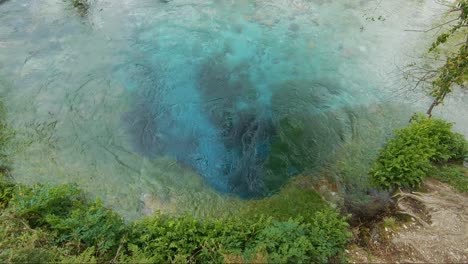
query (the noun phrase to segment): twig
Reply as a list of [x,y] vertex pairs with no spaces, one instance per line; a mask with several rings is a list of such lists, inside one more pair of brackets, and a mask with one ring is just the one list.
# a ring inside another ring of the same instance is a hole
[[415,30],[409,29],[403,31],[417,32],[421,32],[426,33],[433,30],[441,27],[448,24],[453,22],[459,19],[458,16],[457,18],[444,23],[440,25],[439,25],[427,30]]

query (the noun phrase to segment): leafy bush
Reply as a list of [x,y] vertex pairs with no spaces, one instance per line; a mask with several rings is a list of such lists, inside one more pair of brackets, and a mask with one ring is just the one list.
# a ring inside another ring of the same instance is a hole
[[52,261],[50,252],[57,251],[53,249],[54,240],[52,235],[44,230],[38,228],[34,229],[30,228],[28,224],[22,219],[8,213],[4,209],[0,215],[0,263],[10,263],[14,262],[23,263],[42,263]]
[[390,139],[382,150],[371,171],[371,175],[374,182],[378,185],[384,188],[409,187],[413,188],[419,186],[422,181],[432,166],[431,162],[446,162],[450,160],[457,160],[462,159],[468,150],[468,144],[462,135],[455,133],[451,130],[453,124],[447,122],[441,119],[429,118],[421,114],[417,114],[412,119],[411,124],[400,130],[396,131],[396,137]]
[[300,262],[323,262],[342,254],[350,236],[347,221],[336,212],[329,209],[310,214],[306,217],[292,218],[283,220],[260,216],[233,217],[226,219],[206,218],[200,221],[189,215],[174,217],[158,213],[134,223],[130,226],[126,225],[120,216],[103,206],[101,201],[90,202],[86,200],[82,192],[73,185],[63,185],[54,187],[45,185],[36,185],[31,187],[13,186],[15,190],[7,208],[0,211],[0,261],[6,262],[31,260],[45,262],[96,262],[111,261],[134,263],[186,262],[203,263],[210,262],[219,263],[236,260],[242,262],[262,261],[295,263]]
[[55,215],[50,215],[46,217],[46,221],[50,226],[50,228],[54,234],[58,243],[67,243],[72,242],[77,245],[81,245],[87,247],[94,246],[97,255],[102,255],[111,250],[115,249],[119,244],[121,238],[127,230],[122,218],[114,212],[103,207],[102,202],[96,200],[96,202],[74,209],[69,216],[65,218]]
[[139,247],[146,257],[159,262],[171,262],[177,260],[191,261],[198,260],[222,262],[222,251],[227,252],[235,252],[240,253],[249,241],[258,231],[263,229],[269,221],[268,219],[260,218],[255,222],[238,219],[223,220],[211,219],[206,219],[202,222],[196,220],[192,217],[188,215],[175,218],[160,214],[157,214],[152,217],[141,220],[134,225],[132,234],[129,239],[129,243]]
[[41,185],[36,185],[31,188],[21,186],[18,191],[11,201],[13,209],[16,215],[27,220],[32,227],[42,226],[47,224],[47,219],[52,216],[65,218],[70,216],[73,209],[84,205],[86,200],[82,192],[74,185],[61,185],[57,186]]
[[149,260],[156,262],[213,262],[218,263],[226,261],[226,257],[238,256],[239,260],[249,262],[263,254],[268,261],[273,263],[282,262],[294,263],[303,262],[324,262],[333,257],[342,254],[350,236],[346,220],[333,211],[326,210],[317,213],[309,219],[290,219],[286,221],[280,221],[262,217],[246,219],[237,218],[225,219],[204,219],[202,223],[189,216],[173,218],[159,214],[136,223],[129,239],[129,253],[138,255],[138,259]]
[[6,208],[13,197],[14,191],[15,193],[16,188],[15,184],[8,180],[0,173],[0,209]]
[[313,252],[311,252],[311,258],[312,262],[326,262],[333,257],[339,257],[342,261],[345,247],[352,235],[348,229],[349,226],[345,218],[340,216],[336,211],[330,210],[318,211],[310,220],[310,223],[308,227],[308,236],[313,246]]
[[255,249],[252,253],[261,252],[265,252],[269,262],[276,263],[301,263],[310,262],[310,258],[309,253],[312,251],[313,247],[311,242],[307,236],[305,225],[292,220],[285,222],[274,222],[260,232],[256,239]]
[[59,246],[65,244],[72,245],[76,252],[80,253],[83,248],[94,246],[97,255],[101,256],[116,249],[121,239],[126,231],[126,227],[122,218],[112,211],[105,208],[100,201],[91,203],[86,200],[82,192],[75,185],[62,185],[53,187],[45,185],[36,185],[31,188],[25,187],[19,187],[17,192],[13,195],[10,211],[14,216],[23,219],[33,228],[42,228],[54,236],[55,244]]

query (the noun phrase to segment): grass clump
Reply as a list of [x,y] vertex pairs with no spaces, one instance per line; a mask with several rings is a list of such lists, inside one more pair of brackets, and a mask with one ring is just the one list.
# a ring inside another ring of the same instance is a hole
[[421,184],[424,178],[431,169],[435,163],[439,164],[451,161],[459,160],[463,159],[468,150],[468,144],[463,135],[453,132],[452,129],[453,124],[440,119],[433,118],[429,118],[422,114],[416,114],[412,119],[411,123],[406,127],[396,131],[396,136],[388,141],[382,150],[370,173],[373,181],[379,186],[385,189],[389,189],[401,187],[416,188]]
[[429,172],[429,176],[436,179],[440,181],[448,184],[455,188],[458,192],[468,193],[468,170],[461,165],[457,164],[446,164],[444,165],[436,166]]
[[395,217],[393,216],[387,216],[389,217],[384,217],[382,223],[384,228],[387,228],[391,230],[396,230],[398,227],[397,221]]

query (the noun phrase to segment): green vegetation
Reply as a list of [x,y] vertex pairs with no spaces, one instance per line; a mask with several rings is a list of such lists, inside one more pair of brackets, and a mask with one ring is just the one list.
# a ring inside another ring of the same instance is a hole
[[[104,208],[101,202],[89,202],[81,191],[73,185],[51,186],[36,185],[32,187],[16,186],[10,189],[12,194],[7,206],[2,212],[1,217],[7,219],[0,228],[0,240],[8,242],[0,245],[0,261],[8,262],[25,253],[22,251],[27,250],[32,254],[48,252],[52,254],[55,249],[66,255],[76,252],[81,252],[83,248],[94,246],[95,256],[104,256],[118,247],[120,240],[126,228],[121,217],[109,210]],[[11,227],[18,223],[24,229],[28,230],[30,234],[26,233],[24,237],[17,233],[17,229]],[[40,241],[34,242],[38,233]],[[3,184],[9,181],[3,180]]]
[[12,130],[7,126],[6,119],[6,113],[5,108],[3,103],[0,98],[0,174],[6,174],[7,171],[10,163],[10,161],[8,158],[8,143],[13,136],[14,134]]
[[311,217],[316,212],[328,208],[328,206],[323,200],[311,187],[313,179],[309,177],[299,176],[293,179],[276,194],[260,200],[251,200],[246,202],[245,205],[240,207],[239,214],[246,217],[258,214],[262,214],[273,217],[279,220],[287,220],[295,217],[299,215],[305,217]]
[[398,227],[397,219],[393,216],[387,216],[389,217],[384,217],[382,221],[382,224],[384,228],[387,228],[391,230],[396,230]]
[[[276,190],[287,182],[292,175],[301,172],[306,168],[308,163],[312,163],[309,160],[309,149],[303,146],[305,145],[309,147],[307,140],[308,140],[303,123],[285,118],[279,121],[279,134],[275,139],[271,147],[271,152],[265,165],[268,170],[268,177],[265,178],[265,183],[269,190]],[[285,153],[289,153],[286,157]]]
[[436,179],[442,182],[448,183],[460,192],[468,193],[468,170],[461,165],[455,164],[446,164],[444,165],[436,166],[431,169],[428,175],[431,177]]
[[415,188],[419,186],[434,164],[463,159],[468,150],[468,144],[465,138],[460,134],[452,132],[452,124],[439,119],[429,118],[421,114],[417,114],[412,119],[411,124],[400,130],[396,131],[396,137],[390,139],[382,150],[371,171],[371,176],[374,182],[379,186],[387,189],[403,187]]
[[222,262],[235,259],[247,262],[260,258],[269,262],[323,262],[335,257],[341,257],[350,236],[346,219],[333,210],[325,208],[306,217],[299,216],[285,220],[261,216],[245,216],[241,217],[196,219],[189,215],[175,217],[159,213],[131,224],[125,224],[122,218],[110,210],[103,207],[100,201],[90,202],[79,189],[72,185],[51,186],[37,185],[30,187],[16,185],[3,178],[1,186],[9,186],[6,193],[2,188],[2,202],[5,206],[0,215],[0,262],[96,261],[139,262],[198,262]]

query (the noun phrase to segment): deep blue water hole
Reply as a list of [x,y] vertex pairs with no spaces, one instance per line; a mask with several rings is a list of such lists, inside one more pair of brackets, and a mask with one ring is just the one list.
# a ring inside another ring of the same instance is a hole
[[[245,196],[256,196],[264,194],[276,188],[290,177],[319,162],[317,153],[332,152],[335,145],[344,140],[343,124],[331,121],[329,115],[339,115],[345,105],[353,103],[351,94],[337,82],[326,80],[327,73],[322,70],[329,65],[328,71],[334,72],[333,62],[309,52],[307,47],[311,34],[317,34],[298,25],[294,20],[280,24],[273,30],[252,21],[244,20],[239,13],[237,18],[220,18],[202,31],[181,27],[168,22],[155,24],[153,28],[135,34],[135,49],[128,56],[130,61],[116,70],[116,75],[127,89],[132,103],[131,110],[123,114],[122,119],[128,131],[134,150],[147,157],[169,156],[194,169],[219,191],[236,193]],[[276,178],[276,184],[267,184],[270,178]],[[234,23],[225,20],[238,21]]]

